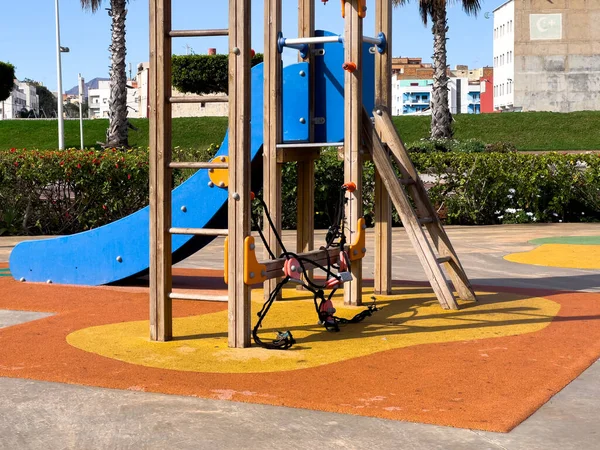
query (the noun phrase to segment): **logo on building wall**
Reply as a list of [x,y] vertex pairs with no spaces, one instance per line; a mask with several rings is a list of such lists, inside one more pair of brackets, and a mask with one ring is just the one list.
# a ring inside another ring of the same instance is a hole
[[559,14],[530,14],[530,40],[556,40],[562,38],[562,14],[558,13]]

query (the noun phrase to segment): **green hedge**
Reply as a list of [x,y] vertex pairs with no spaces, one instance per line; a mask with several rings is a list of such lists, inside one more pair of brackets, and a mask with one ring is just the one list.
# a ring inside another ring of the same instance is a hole
[[82,231],[111,222],[134,212],[148,203],[148,153],[145,149],[127,152],[70,150],[62,151],[11,150],[0,152],[0,234],[67,234]]
[[[600,157],[596,155],[553,154],[535,155],[514,153],[482,153],[431,152],[411,154],[417,169],[430,178],[430,197],[448,224],[485,224],[600,220]],[[10,149],[0,152],[0,234],[68,234],[100,226],[135,212],[148,203],[148,150],[140,149],[123,152],[90,150],[44,151]],[[325,149],[315,168],[315,225],[319,228],[328,227],[333,211],[332,206],[343,181],[342,166],[335,149]],[[296,165],[287,163],[283,170],[283,223],[285,228],[296,228]],[[365,217],[371,225],[373,215],[374,167],[368,161],[364,167],[363,193]],[[176,154],[176,160],[206,160],[216,152],[216,145],[207,150],[193,154]],[[190,175],[193,171],[174,171],[174,186]]]
[[[228,92],[228,55],[174,55],[172,59],[172,82],[174,87],[181,92],[197,94],[199,95],[215,93]],[[263,54],[256,54],[251,61],[251,65],[255,66],[263,61]]]

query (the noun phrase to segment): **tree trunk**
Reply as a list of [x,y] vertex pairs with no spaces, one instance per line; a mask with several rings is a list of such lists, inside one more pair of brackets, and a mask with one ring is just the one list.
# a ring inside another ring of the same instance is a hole
[[107,131],[107,146],[112,147],[128,147],[127,98],[127,90],[125,28],[126,12],[126,0],[111,0],[112,38],[110,49],[111,53],[110,87],[109,112],[109,128]]
[[445,6],[433,8],[432,15],[432,30],[434,38],[433,72],[433,82],[431,106],[432,115],[431,118],[431,138],[451,138],[453,133],[452,130],[452,117],[449,109],[448,94],[447,58],[446,41],[447,25],[446,10]]

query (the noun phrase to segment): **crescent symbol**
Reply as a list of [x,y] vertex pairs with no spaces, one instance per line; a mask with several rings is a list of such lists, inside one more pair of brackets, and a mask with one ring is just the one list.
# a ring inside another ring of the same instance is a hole
[[546,25],[547,18],[546,17],[542,17],[536,22],[536,26],[539,31],[543,33],[548,31],[548,27]]

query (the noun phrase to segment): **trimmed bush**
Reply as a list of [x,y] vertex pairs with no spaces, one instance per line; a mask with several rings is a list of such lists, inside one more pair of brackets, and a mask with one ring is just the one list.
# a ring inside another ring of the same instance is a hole
[[[431,199],[447,224],[477,225],[507,223],[600,221],[600,156],[596,154],[531,154],[488,152],[430,152],[411,155],[418,171],[425,175]],[[0,234],[65,234],[78,232],[103,225],[137,211],[148,203],[148,150],[140,149],[125,152],[88,150],[38,151],[12,149],[0,152]],[[340,186],[343,182],[343,162],[338,159],[336,148],[323,150],[315,166],[315,227],[323,228],[329,227]],[[283,167],[282,219],[284,228],[296,228],[296,205],[297,173],[295,164],[291,163]],[[373,163],[365,162],[363,184],[364,213],[368,224],[372,224],[373,214],[374,170]],[[212,146],[205,151],[174,150],[175,160],[209,160],[218,148]],[[194,171],[174,171],[174,186],[189,177]],[[400,224],[394,211],[394,224]]]
[[44,151],[11,149],[0,153],[0,234],[68,234],[100,226],[128,215],[146,205],[148,201],[148,150],[122,152],[109,149],[105,151],[86,150]]
[[537,155],[512,153],[434,153],[413,155],[413,160],[420,173],[427,174],[434,180],[429,192],[432,202],[447,213],[447,224],[484,224],[563,221],[588,221],[600,219],[600,157],[596,154],[562,154],[552,153]]
[[[222,55],[174,55],[172,58],[172,82],[174,87],[181,92],[197,94],[199,95],[215,93],[228,92],[228,82],[229,78],[228,71],[228,55],[220,54]],[[251,65],[255,66],[263,61],[263,54],[256,54],[251,61]]]

